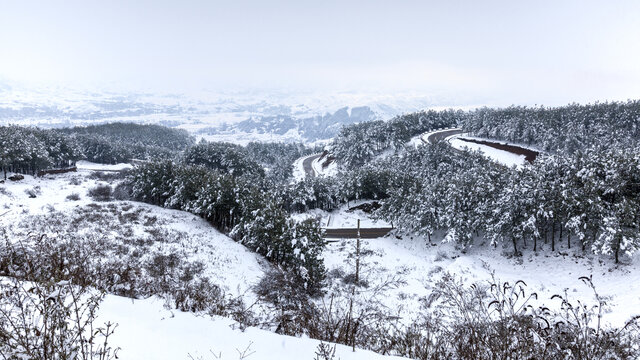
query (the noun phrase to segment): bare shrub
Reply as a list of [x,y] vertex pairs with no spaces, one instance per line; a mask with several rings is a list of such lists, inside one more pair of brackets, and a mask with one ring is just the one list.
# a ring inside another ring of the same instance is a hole
[[[97,291],[63,280],[57,274],[41,269],[41,260],[48,256],[41,252],[42,248],[25,248],[21,246],[15,246],[7,242],[2,248],[4,254],[13,254],[9,258],[3,257],[3,275],[8,277],[0,282],[0,358],[5,359],[27,358],[32,359],[94,359],[105,360],[117,358],[118,349],[109,345],[109,338],[114,332],[116,325],[109,323],[97,327],[95,323],[98,307],[104,296],[104,292]],[[10,266],[19,260],[20,267]],[[14,248],[7,252],[8,247]]]
[[[266,273],[255,289],[261,300],[270,305],[273,311],[271,326],[279,333],[294,335],[304,334],[312,338],[370,350],[380,353],[425,360],[446,359],[545,359],[635,359],[640,357],[640,317],[636,317],[619,329],[604,327],[601,322],[605,301],[598,295],[589,278],[581,278],[594,292],[596,305],[571,301],[565,296],[557,295],[553,297],[561,302],[561,311],[555,312],[546,307],[534,307],[532,302],[538,298],[536,293],[528,293],[526,284],[520,280],[513,284],[497,281],[467,285],[445,273],[432,296],[425,300],[424,309],[418,318],[408,325],[404,324],[379,302],[385,292],[375,290],[377,286],[360,290],[364,293],[346,296],[339,289],[317,303],[302,295],[302,291],[296,290],[299,285],[291,281],[283,270]],[[344,274],[340,271],[329,272],[331,278],[340,279]],[[323,348],[316,356],[327,355]]]
[[132,191],[132,187],[131,185],[124,182],[119,182],[115,187],[113,191],[113,195],[114,199],[122,201],[128,201],[133,199],[131,195]]
[[270,305],[274,314],[271,320],[271,325],[275,330],[276,333],[288,335],[297,336],[308,333],[313,318],[316,310],[302,284],[298,281],[295,275],[277,268],[267,272],[261,279],[254,289],[255,293],[259,296],[262,301]]
[[127,176],[126,175],[119,171],[93,171],[89,176],[90,179],[98,180],[108,182],[112,182],[116,180],[120,180],[125,178]]
[[330,345],[323,342],[320,342],[315,352],[316,357],[315,360],[335,360],[336,345],[330,346]]
[[522,281],[518,281],[513,284],[494,280],[488,285],[473,284],[467,287],[447,274],[438,284],[432,301],[440,301],[435,314],[446,320],[443,334],[450,344],[450,349],[456,358],[474,359],[495,358],[513,359],[518,358],[565,358],[585,360],[590,359],[632,359],[640,356],[638,325],[638,318],[634,318],[621,328],[617,329],[602,326],[601,320],[605,303],[597,293],[589,278],[580,278],[593,290],[597,304],[593,305],[580,302],[573,303],[564,295],[556,295],[552,298],[561,300],[561,311],[555,313],[546,307],[533,308],[531,299],[537,299],[537,293],[526,293],[526,284]]
[[69,179],[69,183],[70,185],[74,185],[76,186],[81,185],[83,181],[82,177],[78,176],[74,176]]
[[95,201],[107,201],[111,200],[112,193],[112,189],[111,186],[102,184],[96,186],[92,188],[88,191],[88,195]]
[[11,192],[9,191],[4,187],[0,187],[0,195],[4,195],[10,198],[13,198],[13,196]]
[[67,200],[72,201],[78,201],[80,200],[80,196],[79,194],[74,192],[75,193],[69,194],[66,198]]
[[25,193],[31,198],[35,198],[39,195],[41,194],[41,190],[39,186],[37,186],[27,189],[25,189]]

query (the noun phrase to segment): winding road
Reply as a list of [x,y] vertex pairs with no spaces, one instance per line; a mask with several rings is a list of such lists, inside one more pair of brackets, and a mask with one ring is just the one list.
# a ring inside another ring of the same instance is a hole
[[305,175],[309,177],[316,177],[316,174],[314,168],[313,170],[312,162],[317,159],[322,155],[320,154],[317,154],[309,156],[303,160],[303,168],[305,172]]
[[[474,142],[495,148],[500,150],[523,155],[532,156],[532,158],[527,157],[527,160],[533,161],[537,153],[529,149],[522,148],[509,144],[502,144],[495,142],[461,138],[462,141]],[[324,230],[324,239],[354,239],[358,237],[358,230],[355,228],[330,228]],[[419,138],[426,144],[434,144],[444,140],[448,137],[455,135],[462,134],[463,130],[458,127],[453,129],[446,129],[433,132],[424,137]],[[393,228],[360,228],[360,238],[367,239],[372,239],[386,236]],[[313,161],[321,156],[319,153],[308,157],[303,160],[303,165],[306,175],[312,177],[316,176],[312,166]],[[454,148],[459,153],[463,152]]]
[[[353,239],[358,238],[358,229],[354,228],[329,228],[324,230],[324,239]],[[443,140],[449,136],[462,133],[462,129],[448,129],[435,132],[428,135],[426,141],[421,138],[426,144],[433,144],[442,140]],[[388,228],[360,228],[360,238],[365,239],[373,239],[386,236],[393,228],[386,227]],[[321,155],[319,154],[305,158],[303,161],[303,167],[307,176],[316,176],[315,172],[310,164]]]
[[435,143],[443,140],[450,136],[463,133],[462,129],[458,128],[455,129],[445,130],[434,132],[427,136],[426,144],[433,144]]

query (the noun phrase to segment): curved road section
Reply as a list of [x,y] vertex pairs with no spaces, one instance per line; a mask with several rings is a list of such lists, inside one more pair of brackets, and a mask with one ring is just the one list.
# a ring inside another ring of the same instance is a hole
[[[431,133],[427,135],[426,139],[426,143],[429,144],[435,144],[435,143],[443,140],[450,136],[459,134],[463,133],[463,130],[459,128],[454,128],[456,129],[447,129],[434,132]],[[423,137],[423,141],[425,141],[424,139]]]
[[320,154],[316,154],[314,155],[308,156],[308,157],[304,159],[302,164],[304,169],[306,177],[316,177],[317,175],[315,171],[312,166],[312,162],[317,159],[322,155]]

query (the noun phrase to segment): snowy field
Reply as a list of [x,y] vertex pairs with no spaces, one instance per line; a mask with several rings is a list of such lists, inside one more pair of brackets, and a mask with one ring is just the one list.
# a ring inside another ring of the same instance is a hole
[[[449,244],[440,244],[441,237],[432,237],[432,244],[422,237],[396,237],[392,234],[384,238],[362,240],[362,246],[369,255],[364,260],[365,265],[364,276],[373,283],[396,276],[406,283],[387,290],[381,298],[384,304],[395,314],[409,321],[431,293],[437,281],[446,273],[455,274],[467,284],[475,282],[488,284],[494,274],[497,280],[513,283],[522,279],[527,285],[527,291],[538,293],[538,301],[532,304],[559,309],[560,301],[550,299],[554,294],[562,294],[565,290],[573,301],[580,300],[589,304],[597,304],[593,291],[580,281],[579,277],[592,275],[594,284],[600,296],[605,297],[608,307],[602,321],[619,327],[635,315],[640,315],[640,257],[636,256],[629,264],[614,264],[612,259],[589,254],[584,256],[579,250],[561,248],[553,254],[548,246],[536,253],[526,249],[523,258],[512,258],[505,256],[510,250],[493,249],[487,245],[474,247],[466,251],[462,251]],[[354,240],[345,240],[329,245],[325,257],[326,266],[330,269],[349,267],[349,253],[353,253]]]
[[[451,244],[441,244],[442,234],[434,234],[431,245],[423,236],[396,237],[393,232],[385,238],[362,240],[361,277],[369,284],[358,291],[359,306],[376,306],[404,323],[409,323],[419,315],[437,282],[446,273],[453,274],[468,284],[476,281],[486,283],[493,276],[499,280],[513,282],[521,279],[528,285],[527,289],[538,294],[538,305],[559,307],[559,302],[550,298],[565,291],[571,299],[596,304],[591,290],[577,279],[582,276],[591,276],[598,292],[607,301],[608,309],[603,322],[620,326],[632,316],[640,314],[640,257],[636,256],[628,263],[616,265],[611,258],[588,254],[584,256],[578,248],[566,249],[562,243],[554,253],[543,243],[538,253],[526,248],[522,258],[509,258],[510,249],[493,248],[480,242],[466,251]],[[145,249],[152,253],[178,253],[187,261],[198,261],[205,265],[202,275],[232,294],[243,296],[250,305],[256,297],[252,289],[269,266],[263,259],[214,229],[202,219],[188,213],[130,201],[110,201],[97,204],[86,194],[92,187],[106,182],[89,171],[81,170],[76,173],[49,175],[39,179],[27,175],[23,181],[0,184],[0,224],[9,234],[24,234],[28,229],[28,220],[43,223],[60,219],[71,219],[79,231],[105,236],[116,241],[121,234],[113,234],[115,230],[101,223],[92,223],[88,215],[92,209],[104,213],[107,219],[117,219],[118,215],[137,214],[138,221],[119,225],[132,228],[134,236],[142,236],[151,229],[145,223],[152,222],[153,226],[175,235],[176,241],[155,243]],[[100,318],[120,324],[112,343],[123,348],[120,359],[187,359],[189,355],[196,359],[214,359],[211,351],[225,359],[236,359],[247,347],[252,354],[249,359],[311,359],[318,344],[316,340],[283,336],[255,328],[241,332],[231,319],[206,316],[164,309],[162,300],[154,297],[135,301],[110,294],[101,306]],[[346,276],[354,271],[355,240],[341,240],[327,245],[324,256],[329,282],[324,302],[337,295],[336,302],[348,299]],[[349,211],[349,205],[330,213],[316,210],[294,216],[298,219],[317,216],[325,227],[355,227],[357,219],[361,219],[361,227],[386,227],[390,224],[375,220],[361,210]],[[337,359],[374,359],[382,356],[358,349],[354,354],[348,347],[338,346]],[[73,194],[79,195],[77,200],[68,199]],[[351,207],[361,204],[352,202]]]
[[[299,338],[281,335],[255,328],[249,328],[244,331],[238,330],[233,320],[219,317],[211,318],[165,309],[162,301],[154,298],[133,301],[129,299],[115,296],[107,296],[101,307],[100,320],[115,322],[119,324],[112,341],[123,349],[119,352],[119,359],[126,360],[152,359],[156,360],[197,359],[241,359],[243,353],[248,360],[269,360],[278,359],[285,360],[314,359],[316,350],[321,341],[305,338]],[[382,359],[394,358],[359,349],[354,352],[351,348],[343,345],[336,345],[336,359],[351,360]]]
[[[0,225],[10,232],[25,235],[31,230],[30,224],[63,223],[72,223],[74,225],[51,227],[51,231],[62,230],[102,237],[107,240],[120,241],[124,231],[140,238],[159,236],[165,234],[180,241],[155,241],[146,250],[153,253],[166,254],[176,253],[191,261],[204,264],[203,276],[233,295],[247,295],[250,300],[254,300],[250,288],[257,283],[264,273],[266,262],[259,256],[229,238],[212,227],[205,220],[186,212],[168,209],[138,202],[122,201],[94,202],[87,193],[90,189],[99,184],[107,184],[101,180],[92,179],[88,170],[75,173],[48,175],[42,178],[36,178],[26,175],[24,180],[17,182],[8,181],[4,184],[0,184],[0,215]],[[78,195],[78,200],[70,200],[69,195]],[[144,254],[139,261],[148,261]],[[36,194],[35,198],[30,197],[31,192]]]
[[361,210],[349,210],[349,209],[362,204],[371,202],[369,201],[358,200],[360,201],[352,201],[333,211],[329,212],[318,209],[314,209],[304,213],[294,215],[294,218],[301,220],[312,217],[318,219],[324,228],[357,228],[357,221],[360,220],[361,228],[382,228],[391,227],[391,224],[383,220],[377,219],[373,219],[367,214]]
[[[551,308],[559,308],[559,301],[550,299],[554,294],[562,294],[566,289],[570,299],[583,301],[589,304],[597,304],[593,291],[578,279],[582,276],[593,276],[593,282],[599,295],[607,299],[608,310],[604,317],[604,322],[619,326],[635,315],[640,315],[640,255],[636,255],[630,263],[616,265],[611,257],[582,253],[578,245],[568,250],[565,243],[556,244],[556,252],[551,252],[550,245],[539,244],[540,250],[535,253],[530,249],[525,249],[523,258],[511,258],[511,248],[493,248],[478,239],[475,245],[465,250],[450,244],[442,243],[443,234],[434,234],[431,243],[423,236],[409,236],[397,237],[394,232],[383,238],[361,240],[367,255],[363,261],[366,270],[364,276],[372,285],[394,277],[404,283],[385,290],[381,301],[391,312],[410,322],[432,291],[438,280],[446,273],[454,274],[468,284],[475,282],[488,284],[494,274],[497,280],[513,283],[521,279],[528,285],[527,290],[538,294],[537,305],[545,305]],[[297,214],[295,218],[317,217],[325,228],[355,228],[360,218],[362,228],[391,227],[389,223],[372,218],[361,210],[348,211],[349,207],[357,206],[364,202],[353,202],[331,212],[312,210],[303,214]],[[329,272],[337,270],[346,273],[353,270],[352,258],[356,240],[346,239],[328,245],[324,258]]]

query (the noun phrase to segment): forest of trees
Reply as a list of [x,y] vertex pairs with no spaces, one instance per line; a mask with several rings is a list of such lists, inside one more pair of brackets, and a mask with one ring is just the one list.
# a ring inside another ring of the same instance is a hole
[[[541,243],[555,250],[558,243],[612,256],[616,261],[640,248],[640,152],[638,148],[640,101],[620,102],[550,108],[513,107],[502,109],[483,108],[471,111],[425,111],[400,116],[387,122],[377,121],[345,126],[329,147],[342,169],[336,176],[311,178],[292,185],[290,181],[293,160],[314,151],[299,144],[273,144],[251,143],[245,147],[227,143],[196,142],[185,132],[151,125],[115,124],[56,130],[47,130],[10,126],[0,127],[1,151],[0,165],[4,171],[32,173],[44,168],[65,166],[81,159],[110,163],[138,158],[154,160],[135,170],[129,180],[135,198],[163,206],[185,210],[199,215],[277,263],[291,263],[276,244],[280,240],[290,252],[295,238],[314,227],[298,225],[287,220],[290,213],[317,208],[331,210],[352,199],[378,199],[383,205],[374,215],[392,222],[402,231],[424,234],[428,239],[439,230],[447,240],[466,246],[478,239],[495,246],[505,243],[516,255],[526,248],[537,250]],[[444,144],[414,148],[406,144],[412,137],[430,130],[458,126],[474,135],[528,144],[546,150],[535,162],[517,170],[499,165],[477,154],[454,152]],[[258,240],[270,221],[276,232]],[[312,239],[321,236],[316,225]]]
[[624,102],[609,102],[586,105],[573,104],[556,108],[534,107],[518,107],[514,106],[502,109],[485,108],[470,112],[470,116],[462,117],[459,122],[465,131],[477,136],[503,140],[539,147],[544,151],[561,154],[568,154],[593,146],[610,146],[615,143],[624,146],[635,144],[640,138],[640,101],[635,100]]
[[[640,111],[640,102],[631,101],[623,103],[598,103],[591,105],[572,105],[556,108],[536,108],[514,107],[503,109],[482,109],[466,112],[459,111],[425,112],[400,116],[387,123],[375,122],[345,127],[331,145],[343,171],[325,186],[331,194],[341,194],[340,199],[360,198],[381,199],[383,206],[376,215],[400,227],[400,231],[421,233],[430,238],[435,231],[443,231],[446,239],[467,246],[476,238],[484,239],[488,245],[509,244],[518,255],[522,248],[538,249],[540,243],[548,243],[553,251],[560,240],[569,247],[580,246],[585,251],[612,255],[617,263],[623,254],[630,255],[640,248]],[[511,169],[497,164],[477,154],[466,153],[462,156],[445,144],[415,148],[405,144],[411,137],[426,131],[449,126],[459,126],[474,135],[528,144],[547,150],[534,164],[527,164],[520,170]],[[320,194],[314,198],[324,202],[327,194]]]
[[468,114],[462,111],[447,110],[441,111],[428,110],[403,115],[387,121],[376,121],[361,123],[343,127],[338,135],[332,141],[332,152],[339,160],[340,165],[345,168],[352,168],[356,166],[361,166],[370,161],[376,156],[387,150],[401,149],[412,137],[431,130],[456,126]]
[[[274,190],[279,185],[265,179],[264,172],[253,171],[242,175],[234,175],[233,169],[215,166],[208,167],[180,162],[161,161],[148,163],[134,169],[125,183],[134,199],[166,207],[187,211],[200,216],[220,230],[295,276],[309,294],[315,294],[321,289],[325,271],[321,255],[324,243],[320,226],[314,218],[298,222],[291,219],[286,206]],[[237,151],[233,145],[219,148],[220,159],[226,159],[227,155],[243,164],[250,162],[247,158],[236,159]],[[189,150],[200,149],[207,153],[207,144],[203,143]]]
[[15,126],[0,126],[0,167],[3,172],[12,172],[28,174],[35,174],[41,170],[67,167],[82,159],[99,163],[112,164],[126,162],[136,159],[146,160],[172,158],[180,151],[193,144],[194,140],[184,130],[176,130],[156,125],[141,125],[130,123],[114,123],[110,124],[60,129],[44,129]]
[[181,151],[194,144],[194,139],[184,130],[173,129],[157,125],[142,125],[130,123],[112,123],[108,124],[82,127],[64,128],[57,131],[71,136],[80,146],[86,159],[93,162],[109,164],[128,162],[133,159],[152,160],[174,158],[176,151]]
[[[455,243],[463,251],[471,246],[500,247],[506,255],[520,256],[526,251],[558,251],[568,248],[609,256],[618,263],[640,249],[640,159],[638,102],[571,105],[554,109],[516,107],[467,111],[426,111],[400,116],[387,122],[378,121],[346,126],[328,148],[340,164],[337,175],[306,178],[299,182],[291,182],[294,159],[319,151],[299,144],[251,143],[244,147],[229,143],[195,141],[185,132],[151,125],[115,124],[56,130],[7,126],[0,127],[0,167],[5,172],[35,173],[41,169],[68,166],[81,159],[105,163],[143,159],[148,160],[125,173],[115,189],[121,197],[194,213],[273,264],[277,270],[264,276],[255,292],[278,309],[278,332],[294,335],[304,334],[321,340],[414,357],[433,358],[431,351],[444,357],[487,358],[496,355],[530,357],[575,354],[590,358],[583,348],[637,354],[637,335],[630,326],[598,335],[583,319],[601,318],[591,310],[574,323],[553,312],[531,317],[526,307],[513,311],[521,293],[508,292],[507,284],[494,283],[484,290],[473,285],[467,289],[446,276],[435,287],[434,294],[450,306],[407,327],[400,326],[390,314],[376,310],[374,315],[352,325],[352,312],[339,309],[313,303],[309,297],[322,295],[329,280],[323,261],[324,239],[318,219],[294,220],[293,214],[318,208],[331,211],[354,199],[377,200],[381,205],[372,215],[393,223],[397,232]],[[415,147],[406,143],[413,137],[430,130],[458,126],[474,135],[522,143],[546,150],[533,162],[516,169],[503,166],[476,152],[454,151],[446,142]],[[440,312],[454,315],[454,323],[444,323]],[[502,346],[516,337],[520,348],[514,349]],[[486,312],[492,304],[504,309],[505,313]],[[44,256],[41,263],[50,264],[50,256]],[[636,317],[627,324],[638,325]],[[588,344],[579,340],[590,336]]]
[[345,126],[332,142],[332,151],[344,168],[351,168],[363,165],[386,151],[402,149],[411,137],[436,129],[458,126],[471,135],[506,141],[533,146],[549,153],[568,154],[594,146],[632,146],[640,140],[640,100],[622,102],[609,102],[584,105],[574,104],[554,108],[514,106],[505,108],[482,108],[470,111],[453,110],[435,111],[423,111],[399,116],[386,122],[376,121]]
[[7,172],[12,172],[28,174],[35,174],[40,170],[52,167],[66,167],[85,157],[82,149],[74,139],[52,130],[44,130],[36,128],[30,128],[15,126],[0,126],[0,167],[6,179]]

